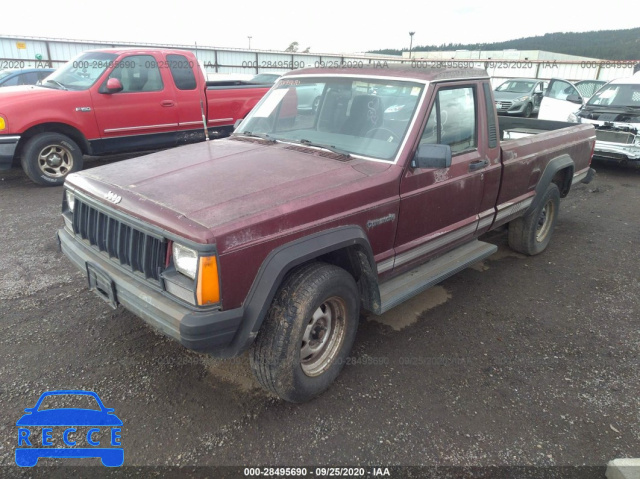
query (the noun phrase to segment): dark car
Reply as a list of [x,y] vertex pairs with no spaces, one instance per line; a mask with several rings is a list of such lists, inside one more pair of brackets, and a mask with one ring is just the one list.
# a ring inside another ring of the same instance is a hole
[[0,70],[0,87],[24,85],[34,85],[41,81],[55,71],[55,69],[49,68],[33,68],[29,69],[12,69]]
[[281,76],[281,74],[273,73],[261,73],[256,75],[250,79],[250,83],[263,84],[274,84]]
[[494,98],[498,114],[504,114],[518,116],[529,117],[533,114],[538,112],[546,85],[542,80],[536,79],[511,79],[504,82],[494,90]]

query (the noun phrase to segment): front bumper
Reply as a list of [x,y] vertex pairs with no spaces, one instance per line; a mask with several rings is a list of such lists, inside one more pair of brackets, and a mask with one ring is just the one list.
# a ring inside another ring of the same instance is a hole
[[[511,101],[506,101],[502,102],[496,101],[496,109],[498,114],[505,115],[522,115],[529,101],[514,103]],[[501,103],[501,108],[497,108],[497,103]]]
[[237,355],[248,345],[241,341],[234,341],[243,321],[244,312],[243,308],[226,311],[214,310],[201,310],[189,308],[172,299],[172,297],[140,279],[135,278],[86,244],[78,240],[65,228],[58,230],[58,237],[61,251],[83,272],[87,272],[87,263],[97,266],[113,283],[117,302],[152,326],[190,349],[222,357],[229,357]]
[[0,135],[0,170],[6,170],[10,169],[12,165],[15,152],[21,136],[15,135]]
[[640,161],[640,148],[632,144],[626,144],[609,142],[596,140],[594,151],[594,158],[599,159],[618,161]]

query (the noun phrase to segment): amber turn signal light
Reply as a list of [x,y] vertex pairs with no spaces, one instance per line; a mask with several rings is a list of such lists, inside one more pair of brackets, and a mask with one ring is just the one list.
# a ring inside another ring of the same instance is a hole
[[220,294],[218,272],[217,260],[216,256],[204,256],[199,258],[199,263],[197,283],[197,301],[198,305],[204,305],[218,303],[220,299]]

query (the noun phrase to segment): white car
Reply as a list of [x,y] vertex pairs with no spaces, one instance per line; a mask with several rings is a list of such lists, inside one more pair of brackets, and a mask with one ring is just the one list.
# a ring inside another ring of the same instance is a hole
[[640,76],[634,76],[611,81],[599,89],[579,111],[569,115],[568,121],[593,124],[596,129],[596,142],[594,152],[594,158],[619,162],[640,162]]
[[592,97],[607,82],[602,80],[583,80],[575,83],[562,79],[555,79],[551,80],[542,100],[538,115],[538,119],[559,121],[567,121],[570,114],[574,113]]

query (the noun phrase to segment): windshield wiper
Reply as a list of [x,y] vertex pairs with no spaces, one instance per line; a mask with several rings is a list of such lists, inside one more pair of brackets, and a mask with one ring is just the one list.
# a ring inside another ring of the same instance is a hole
[[351,154],[347,151],[336,147],[332,145],[328,145],[316,143],[310,141],[306,139],[301,139],[298,143],[311,147],[315,147],[325,149],[334,153],[342,155],[350,158]]
[[249,137],[258,138],[268,141],[271,143],[275,143],[278,141],[269,135],[265,133],[253,133],[249,131],[244,131],[239,133],[241,135]]
[[68,90],[68,88],[64,85],[56,80],[51,79],[47,79],[46,82],[50,82],[55,84],[59,86],[60,88],[64,90]]

